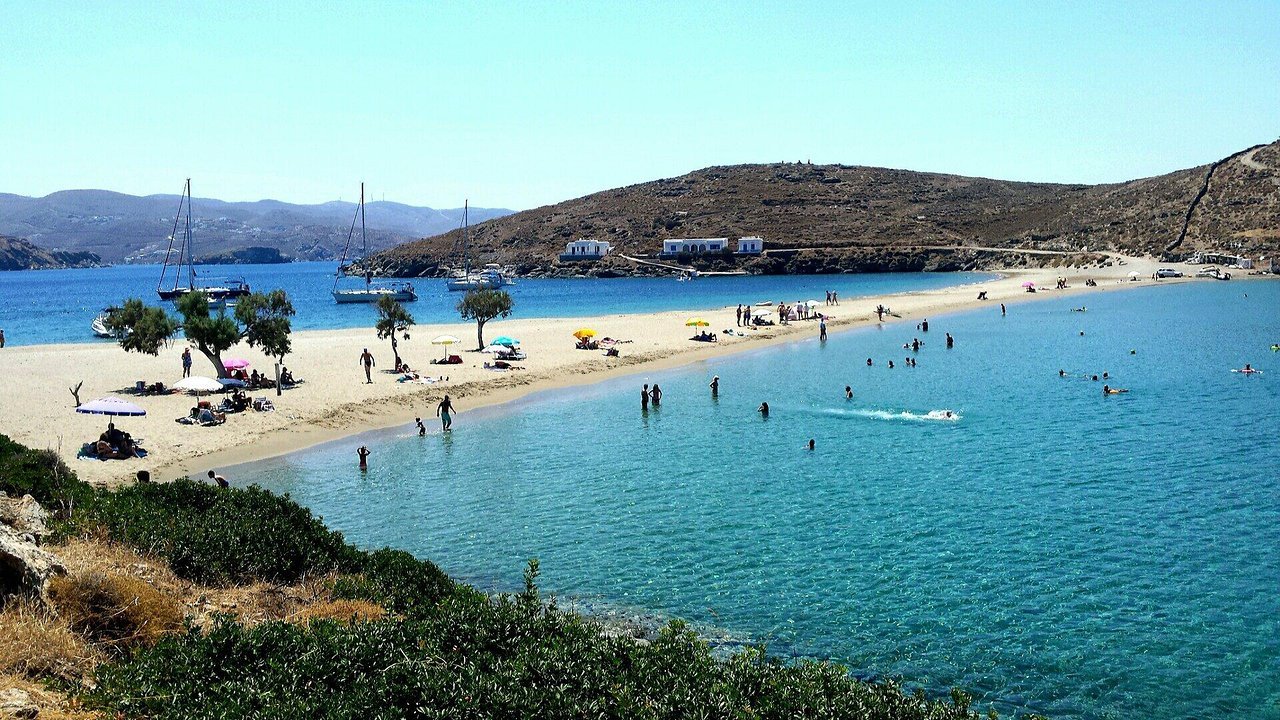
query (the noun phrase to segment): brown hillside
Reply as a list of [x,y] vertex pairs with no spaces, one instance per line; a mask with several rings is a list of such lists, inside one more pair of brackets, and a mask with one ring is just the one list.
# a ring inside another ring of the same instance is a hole
[[[1146,254],[1207,248],[1227,249],[1237,242],[1246,254],[1267,253],[1280,245],[1280,148],[1280,142],[1238,153],[1217,163],[1124,183],[1095,186],[1016,182],[860,166],[793,164],[749,165],[707,168],[678,177],[614,189],[484,222],[471,228],[472,261],[513,263],[521,273],[555,272],[565,243],[576,238],[608,239],[621,254],[655,254],[664,238],[763,235],[768,249],[829,248],[834,253],[928,254],[930,248],[964,245],[1060,250],[1107,249]],[[370,261],[382,273],[406,276],[435,275],[461,263],[458,230],[381,252]],[[627,263],[615,260],[606,264],[624,271]],[[1188,232],[1178,243],[1185,221]]]

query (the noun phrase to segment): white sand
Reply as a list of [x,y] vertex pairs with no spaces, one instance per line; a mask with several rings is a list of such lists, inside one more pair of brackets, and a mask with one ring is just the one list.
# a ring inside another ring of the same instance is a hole
[[[496,373],[482,368],[489,355],[468,350],[475,347],[475,324],[413,326],[410,340],[399,343],[402,357],[423,375],[449,375],[449,381],[433,385],[400,383],[389,372],[393,363],[389,341],[379,341],[372,329],[297,332],[287,366],[305,383],[277,397],[274,390],[251,392],[274,401],[277,411],[231,414],[224,426],[206,427],[177,424],[175,418],[187,415],[195,400],[187,394],[135,397],[129,393],[137,380],[172,384],[181,378],[181,342],[153,357],[127,352],[110,343],[8,347],[0,352],[0,431],[27,446],[56,449],[84,480],[105,483],[128,481],[144,468],[158,481],[238,462],[269,457],[366,430],[411,424],[418,415],[434,430],[436,403],[448,392],[458,406],[460,424],[476,406],[510,401],[533,391],[596,381],[626,373],[644,373],[651,377],[667,368],[717,355],[817,335],[817,322],[800,322],[751,331],[743,338],[724,335],[721,330],[735,327],[734,307],[708,312],[673,312],[566,319],[513,319],[488,323],[485,338],[509,335],[519,339],[530,359],[516,363],[526,369]],[[906,321],[984,305],[996,313],[1000,302],[1014,303],[1098,290],[1150,285],[1156,261],[1127,259],[1124,265],[1078,272],[1055,268],[1009,272],[999,280],[969,286],[861,299],[845,298],[837,308],[821,308],[836,317],[828,323],[829,333],[876,322],[875,306],[882,303]],[[110,418],[75,413],[69,388],[82,380],[81,401],[117,394],[146,408],[147,417],[116,418],[118,426],[141,439],[149,454],[146,458],[103,462],[75,459],[81,444],[98,437]],[[574,350],[573,330],[586,326],[607,337],[633,341],[619,346],[621,358],[607,358],[602,351]],[[445,353],[429,340],[444,333],[460,337],[464,365],[440,366],[428,364]],[[684,320],[695,315],[706,318],[721,340],[715,344],[694,342]],[[223,358],[244,357],[262,371],[271,372],[272,363],[243,344],[225,353]],[[365,384],[358,357],[365,346],[377,357],[373,385]],[[1052,289],[1058,274],[1068,278],[1070,290],[1025,293],[1023,281]],[[193,350],[193,375],[213,375],[210,362]],[[986,304],[975,300],[978,288],[989,292]],[[1130,271],[1140,272],[1142,282],[1125,282]],[[1084,278],[1098,279],[1099,288],[1086,288]]]

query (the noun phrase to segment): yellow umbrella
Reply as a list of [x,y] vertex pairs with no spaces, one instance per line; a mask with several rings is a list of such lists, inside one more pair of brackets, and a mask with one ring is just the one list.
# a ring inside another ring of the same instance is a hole
[[581,340],[586,338],[593,337],[597,334],[595,330],[588,328],[581,328],[573,333],[573,336]]
[[685,324],[686,326],[697,327],[707,327],[711,324],[704,319],[700,318],[692,318],[687,320]]

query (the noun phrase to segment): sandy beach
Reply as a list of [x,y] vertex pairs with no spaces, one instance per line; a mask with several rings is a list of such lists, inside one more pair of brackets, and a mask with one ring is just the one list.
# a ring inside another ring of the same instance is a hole
[[[106,484],[127,482],[145,468],[158,481],[193,473],[203,475],[208,469],[274,456],[368,430],[410,424],[421,416],[431,432],[439,431],[434,408],[446,392],[453,398],[463,424],[470,409],[510,401],[535,391],[594,382],[630,373],[660,380],[662,370],[724,354],[817,336],[816,320],[744,330],[744,336],[724,334],[724,329],[735,328],[735,307],[713,310],[567,318],[509,319],[487,323],[486,340],[505,334],[519,339],[529,359],[513,363],[521,369],[495,371],[482,367],[493,357],[475,351],[475,325],[468,323],[413,326],[410,340],[400,342],[401,357],[425,377],[448,377],[437,383],[397,382],[389,341],[378,340],[372,328],[294,333],[294,350],[285,363],[303,383],[276,396],[274,389],[249,393],[273,400],[276,411],[232,413],[220,427],[177,424],[196,402],[190,394],[133,396],[136,381],[173,383],[181,378],[181,353],[186,344],[178,341],[155,357],[125,352],[113,343],[9,347],[0,352],[0,376],[3,380],[0,431],[25,445],[56,450],[84,480]],[[875,307],[882,303],[894,313],[885,322],[918,322],[921,318],[984,306],[999,313],[998,306],[1104,290],[1150,286],[1157,260],[1127,258],[1106,268],[1010,270],[987,283],[869,298],[842,298],[839,307],[826,307],[829,333],[877,323]],[[111,418],[76,413],[69,388],[82,381],[81,401],[117,394],[147,409],[146,417],[117,418],[118,426],[142,440],[146,458],[105,461],[76,459],[83,443],[97,438]],[[584,326],[621,341],[619,357],[574,348],[573,332]],[[450,350],[464,358],[462,365],[434,365],[429,362],[446,354],[429,340],[446,333],[464,341]],[[719,338],[717,343],[694,342],[685,321],[694,315],[705,318]],[[224,358],[244,358],[268,373],[273,362],[242,344],[224,354]],[[372,384],[365,384],[358,358],[366,346],[377,359]],[[213,375],[212,366],[201,354],[193,352],[193,375]],[[746,301],[793,302],[799,298],[742,298]],[[1067,278],[1068,290],[1053,290],[1058,275]],[[1043,290],[1028,294],[1022,285],[1028,280]],[[980,289],[987,291],[987,301],[975,300]],[[1129,282],[1130,272],[1140,273],[1141,281]],[[1096,288],[1084,285],[1086,277],[1098,281]],[[775,307],[759,309],[777,316]]]

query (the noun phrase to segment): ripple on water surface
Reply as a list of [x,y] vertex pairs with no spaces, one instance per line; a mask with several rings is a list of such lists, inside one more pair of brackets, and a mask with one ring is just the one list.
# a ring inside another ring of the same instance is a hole
[[[777,653],[837,658],[865,676],[897,675],[938,692],[960,685],[1001,709],[1025,708],[1057,717],[1275,717],[1280,706],[1280,602],[1280,460],[1275,453],[1280,367],[1266,348],[1280,337],[1280,284],[1216,283],[1097,295],[1085,315],[1058,301],[934,318],[916,368],[885,366],[917,332],[906,324],[849,333],[665,372],[539,396],[503,410],[461,413],[451,437],[377,437],[376,464],[366,477],[354,472],[353,441],[341,442],[242,470],[239,479],[290,492],[358,543],[403,546],[486,588],[516,588],[525,559],[540,557],[545,589],[676,615],[765,641]],[[667,391],[662,407],[643,414],[634,399],[637,384],[655,380]],[[1090,375],[1104,372],[1129,395],[1105,397]],[[1269,372],[1251,378],[1227,372],[1247,361]],[[710,399],[705,385],[714,373],[722,378],[719,399]],[[942,348],[943,331],[957,337],[955,350]],[[767,421],[754,411],[763,400],[773,408]]]

